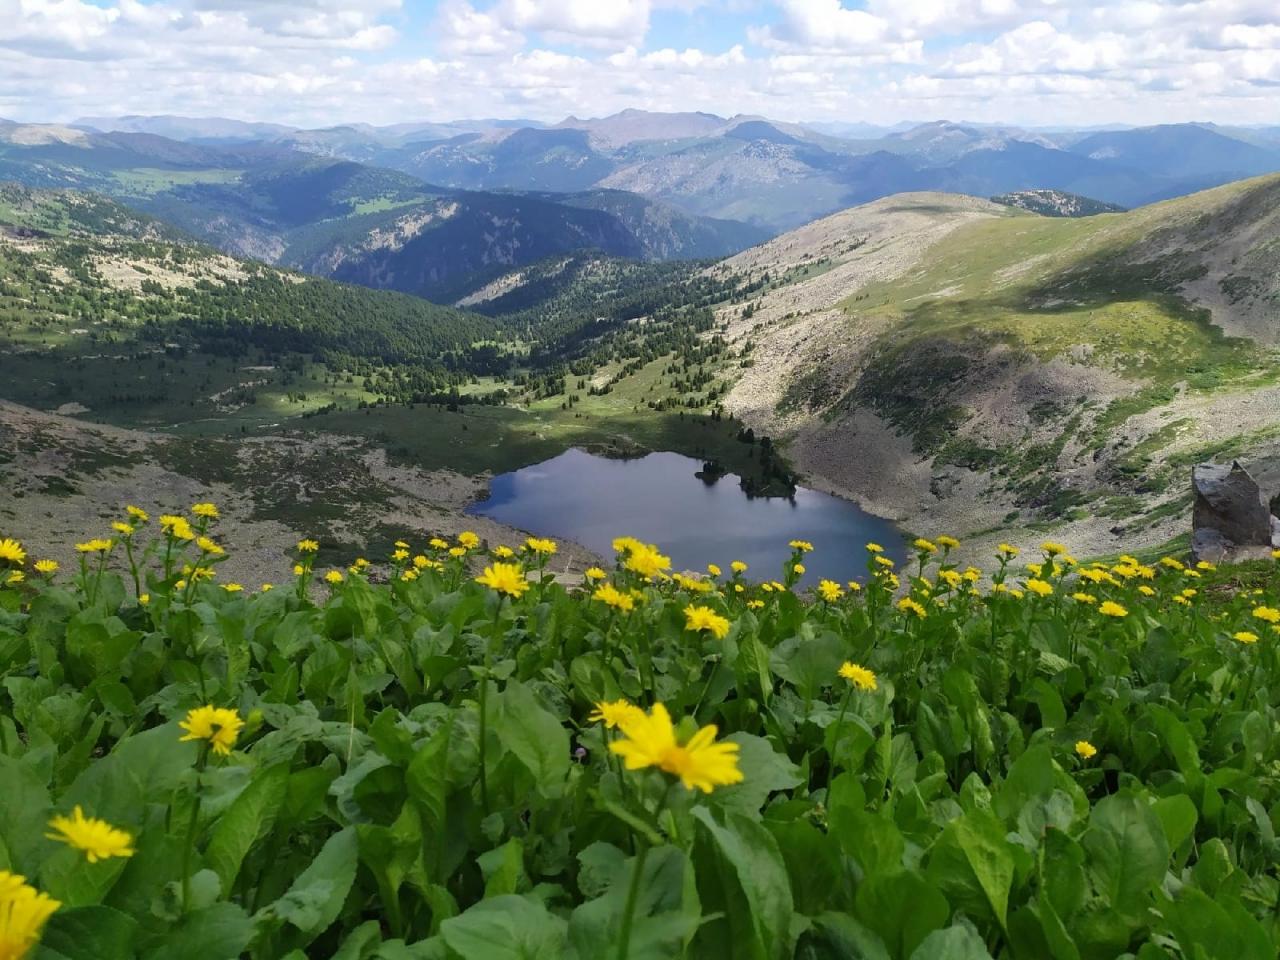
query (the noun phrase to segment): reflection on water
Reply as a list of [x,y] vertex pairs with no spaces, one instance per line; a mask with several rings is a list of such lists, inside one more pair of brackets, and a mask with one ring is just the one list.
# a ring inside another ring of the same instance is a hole
[[897,561],[905,556],[902,535],[890,521],[868,514],[851,502],[801,487],[792,498],[749,498],[740,490],[737,476],[729,473],[712,485],[695,476],[702,463],[674,453],[656,453],[632,460],[608,459],[572,449],[550,460],[493,478],[490,499],[476,504],[468,511],[539,535],[571,539],[610,559],[612,539],[626,535],[659,545],[671,558],[675,569],[703,570],[711,562],[727,570],[732,559],[750,564],[750,579],[779,578],[792,539],[810,540],[816,550],[805,559],[807,573],[802,583],[809,587],[823,577],[843,581],[865,575],[865,542],[876,541]]

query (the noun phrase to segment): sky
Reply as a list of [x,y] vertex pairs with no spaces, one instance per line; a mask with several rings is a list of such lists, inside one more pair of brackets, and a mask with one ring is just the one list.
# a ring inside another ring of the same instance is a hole
[[0,118],[34,122],[129,114],[220,116],[307,126],[480,118],[548,120],[605,115],[625,108],[763,115],[779,120],[881,123],[951,119],[1039,126],[1134,125],[1192,120],[1280,125],[1280,0],[73,0],[0,0]]

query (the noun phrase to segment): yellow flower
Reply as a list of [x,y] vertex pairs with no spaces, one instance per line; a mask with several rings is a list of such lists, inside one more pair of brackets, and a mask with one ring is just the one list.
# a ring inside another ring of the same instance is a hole
[[913,545],[918,552],[929,554],[935,553],[939,550],[936,544],[924,538],[918,538],[913,541]]
[[624,699],[610,702],[604,701],[595,703],[595,711],[588,716],[588,722],[603,722],[607,729],[613,729],[617,727],[625,720],[633,718],[644,718],[644,710]]
[[22,960],[39,940],[43,926],[52,914],[61,906],[60,902],[26,884],[23,876],[0,870],[0,957],[4,960]]
[[1049,557],[1054,557],[1067,552],[1067,548],[1063,544],[1051,541],[1046,541],[1041,544],[1042,551]]
[[313,539],[303,539],[297,542],[297,551],[303,553],[315,553],[319,550],[319,545],[317,541]]
[[619,590],[610,584],[604,584],[594,592],[593,599],[600,601],[621,612],[630,612],[634,609],[635,601],[630,595]]
[[1041,577],[1044,569],[1044,565],[1040,563],[1029,563],[1027,567],[1034,577]]
[[877,543],[867,543],[867,553],[884,553],[884,548]]
[[1256,634],[1246,631],[1240,631],[1233,634],[1233,639],[1241,643],[1248,644],[1252,644],[1257,642],[1258,638]]
[[403,549],[407,550],[409,548],[409,544],[402,540],[398,540],[394,542],[393,546],[398,549]]
[[789,540],[789,546],[794,550],[802,552],[811,552],[814,548],[811,542],[801,540]]
[[509,559],[515,556],[515,551],[507,545],[499,545],[492,549],[492,554],[500,559]]
[[[392,555],[392,560],[398,562],[403,561],[409,558],[409,551],[402,548],[396,548]],[[463,548],[457,548],[460,550]]]
[[480,537],[472,531],[467,530],[460,533],[457,538],[459,544],[468,549],[473,549],[480,545]]
[[1169,569],[1177,571],[1181,571],[1185,570],[1185,565],[1174,558],[1165,556],[1161,558],[1159,563]]
[[879,555],[874,556],[874,562],[885,569],[893,569],[895,565],[894,561],[887,557]]
[[324,575],[324,579],[327,583],[335,585],[343,582],[344,578],[342,572],[335,569],[329,571]]
[[960,547],[960,542],[955,538],[948,535],[943,535],[936,538],[936,543],[941,547],[948,549],[954,549]]
[[517,599],[529,589],[530,585],[524,573],[517,564],[496,562],[490,566],[485,567],[483,573],[475,578],[477,582],[501,594],[505,594]]
[[1271,555],[1273,559],[1280,560],[1280,549],[1273,550]]
[[437,550],[447,549],[449,546],[448,542],[438,537],[434,537],[429,540],[429,546]]
[[607,576],[606,572],[601,568],[593,566],[584,571],[584,576],[587,581],[595,581],[604,580]]
[[126,537],[130,537],[135,532],[135,528],[131,524],[120,521],[115,521],[110,525],[114,531],[121,534]]
[[765,606],[764,600],[755,599],[747,600],[746,606],[750,609],[759,609]]
[[1097,599],[1092,595],[1081,592],[1072,593],[1072,599],[1080,603],[1087,604],[1093,604],[1097,603]]
[[9,538],[0,539],[0,560],[5,560],[17,564],[23,564],[26,558],[26,553],[19,541]]
[[717,639],[722,639],[729,633],[731,625],[728,619],[716,613],[713,609],[704,606],[690,605],[683,608],[686,619],[686,630],[693,631],[706,631],[710,633]]
[[302,576],[305,572],[305,567],[300,564],[295,564],[292,569],[293,574],[296,576]]
[[547,538],[530,537],[526,541],[525,545],[528,550],[535,554],[547,556],[554,555],[557,551],[558,547],[555,541]]
[[417,569],[409,568],[401,572],[399,579],[403,582],[412,582],[419,578],[419,573]]
[[195,516],[210,519],[218,519],[220,515],[217,507],[211,503],[196,503],[191,507],[191,511]]
[[25,576],[23,572],[19,570],[11,570],[6,579],[6,584],[16,585],[24,582]]
[[1076,742],[1074,748],[1077,755],[1083,759],[1087,760],[1093,758],[1097,753],[1097,748],[1087,740],[1081,740]]
[[1151,597],[1156,595],[1156,591],[1151,587],[1145,584],[1142,584],[1137,587],[1139,593],[1147,597]]
[[847,587],[850,592],[858,592],[862,589],[862,585],[857,580],[851,580],[847,582]]
[[739,560],[735,560],[730,565],[732,572],[736,574],[742,574],[748,570],[748,564]]
[[188,711],[187,718],[178,725],[187,733],[179,740],[184,741],[205,740],[210,744],[214,752],[224,756],[229,755],[236,741],[243,722],[236,710],[207,705]]
[[1196,565],[1196,569],[1202,571],[1214,571],[1217,569],[1216,565],[1208,561],[1201,560]]
[[1041,597],[1045,597],[1050,595],[1054,592],[1052,585],[1043,580],[1034,578],[1026,581],[1025,588]]
[[845,661],[839,669],[839,676],[848,681],[855,687],[864,691],[874,691],[878,688],[877,678],[874,672],[853,662]]
[[670,558],[661,554],[656,546],[634,542],[629,544],[624,563],[625,568],[642,576],[649,577],[659,576],[671,566]]
[[260,591],[263,593],[269,592],[274,589],[274,585],[271,583],[267,583],[265,582],[261,584]]
[[919,619],[923,619],[927,616],[927,612],[923,606],[916,601],[908,597],[904,597],[898,602],[897,606],[899,610],[905,613],[912,613]]
[[1017,557],[1021,551],[1019,547],[1004,543],[1000,543],[997,548],[998,552],[1007,559],[1012,559]]
[[57,561],[50,559],[40,559],[34,565],[34,569],[39,573],[47,575],[51,575],[59,569],[59,565]]
[[738,766],[738,744],[730,742],[715,742],[717,728],[713,725],[702,727],[683,745],[677,741],[671,719],[665,707],[658,702],[648,715],[638,710],[634,714],[622,717],[619,723],[624,738],[610,744],[610,750],[622,757],[628,770],[638,770],[653,766],[680,779],[687,790],[698,789],[708,794],[716,787],[741,782],[744,778]]
[[71,816],[55,816],[48,825],[56,832],[45,835],[50,839],[61,841],[84,852],[89,863],[93,863],[112,857],[128,858],[134,854],[132,837],[129,833],[111,826],[103,820],[85,817],[81,806],[75,805]]
[[717,578],[722,575],[722,569],[717,565],[713,563],[707,564],[707,571],[709,576]]
[[240,583],[227,583],[222,585],[222,589],[228,593],[237,593],[243,591],[243,587]]
[[221,555],[225,553],[224,549],[209,537],[205,536],[200,536],[196,541],[196,546],[203,552],[215,556]]
[[710,592],[714,589],[714,585],[709,581],[693,577],[688,577],[679,573],[672,575],[672,580],[685,590],[697,593],[706,593]]
[[840,599],[843,594],[843,590],[839,584],[833,581],[826,579],[822,579],[818,586],[818,591],[824,601],[830,602],[834,602]]
[[792,569],[795,574],[799,576],[803,576],[806,571],[805,565],[798,563],[793,565]]
[[944,581],[952,589],[958,588],[964,581],[964,577],[957,571],[951,569],[939,570],[939,578]]
[[136,520],[141,523],[145,523],[149,521],[149,514],[140,508],[133,505],[126,505],[125,509],[127,514]]
[[149,593],[144,593],[138,596],[138,603],[143,606],[148,606],[151,600]]
[[735,593],[744,593],[745,589],[744,585],[740,583],[734,583],[733,588]]
[[[467,552],[466,548],[459,546],[451,547],[448,552],[450,556],[456,559],[459,559],[465,556]],[[404,551],[404,552],[407,557],[407,551]]]
[[1188,599],[1192,599],[1197,595],[1198,591],[1193,588],[1187,588],[1180,592],[1182,596]]
[[1271,607],[1263,606],[1258,606],[1252,610],[1252,616],[1270,624],[1280,624],[1280,610]]

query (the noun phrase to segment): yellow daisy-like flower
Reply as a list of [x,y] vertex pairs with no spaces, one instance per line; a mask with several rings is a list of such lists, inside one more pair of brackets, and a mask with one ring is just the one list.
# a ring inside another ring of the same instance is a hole
[[[410,555],[408,550],[403,548],[398,548],[393,551],[392,557],[393,561],[400,562],[408,559]],[[463,548],[457,548],[461,550]]]
[[850,592],[860,592],[863,586],[856,580],[849,580],[846,585]]
[[839,669],[838,673],[840,677],[846,680],[858,689],[865,691],[875,691],[878,687],[877,677],[874,672],[858,664],[846,660]]
[[46,575],[54,574],[59,568],[59,563],[51,559],[40,559],[34,564],[34,568],[37,572]]
[[1177,571],[1182,571],[1186,569],[1183,563],[1174,558],[1165,556],[1158,561],[1163,566],[1169,569]]
[[823,600],[830,602],[834,602],[840,599],[843,594],[843,590],[839,584],[833,581],[826,579],[822,579],[818,586],[818,591]]
[[1026,589],[1041,597],[1046,597],[1053,594],[1053,586],[1044,580],[1032,578],[1026,581],[1025,585]]
[[409,544],[402,540],[396,540],[393,545],[395,548],[402,549],[409,549]]
[[531,537],[526,540],[525,547],[531,552],[538,555],[549,556],[554,555],[557,551],[558,547],[554,539]]
[[125,509],[127,514],[140,523],[145,523],[149,521],[149,515],[145,510],[133,505],[126,505]]
[[457,538],[460,545],[468,549],[473,549],[480,545],[481,540],[479,536],[472,531],[467,530],[460,533]]
[[1081,592],[1076,592],[1071,595],[1072,599],[1080,603],[1087,604],[1097,604],[1097,599],[1092,595]]
[[722,575],[722,569],[717,565],[713,563],[707,564],[707,572],[709,576],[717,578]]
[[241,584],[232,582],[233,583],[227,583],[222,585],[222,589],[228,593],[237,593],[243,591],[243,587]]
[[420,575],[417,569],[408,568],[401,572],[399,579],[403,582],[414,582]]
[[220,515],[217,507],[211,503],[196,503],[191,507],[191,511],[195,516],[210,519],[218,519]]
[[630,612],[634,609],[635,601],[630,595],[619,590],[610,584],[604,584],[594,591],[593,598],[621,612]]
[[919,619],[923,619],[927,616],[927,612],[921,604],[914,600],[908,597],[904,597],[898,602],[897,607],[901,612],[914,614]]
[[433,537],[428,541],[429,546],[437,550],[442,550],[449,547],[449,543],[446,541],[438,537]]
[[305,553],[316,553],[319,548],[319,542],[313,539],[303,539],[297,542],[296,548],[298,552]]
[[883,546],[878,543],[870,542],[865,545],[866,551],[873,554],[878,554],[882,553],[884,549]]
[[704,606],[690,605],[685,607],[683,612],[686,618],[686,630],[697,632],[706,631],[710,633],[717,639],[722,639],[729,633],[731,625],[728,619],[716,613],[713,609]]
[[185,720],[178,725],[187,733],[179,740],[184,741],[204,740],[208,742],[215,753],[225,756],[229,755],[244,724],[236,710],[207,705],[189,711]]
[[1240,631],[1233,634],[1233,639],[1244,644],[1255,644],[1258,640],[1257,635],[1251,632],[1245,631]]
[[23,876],[0,870],[0,959],[5,960],[22,960],[38,942],[43,928],[50,916],[59,909],[61,903],[27,884]]
[[1273,559],[1280,560],[1280,549],[1274,549],[1271,554]]
[[916,550],[922,553],[931,554],[938,552],[938,546],[934,543],[924,538],[918,538],[913,541],[913,545]]
[[607,577],[607,573],[601,568],[593,566],[584,571],[584,576],[587,581],[598,581],[603,580]]
[[206,536],[199,536],[196,541],[196,545],[198,549],[207,554],[214,556],[224,555],[225,551],[222,547],[210,538]]
[[131,524],[121,521],[115,521],[110,525],[114,531],[126,537],[132,536],[136,529]]
[[306,568],[300,564],[295,564],[292,569],[293,574],[296,576],[302,576],[306,572]]
[[1075,743],[1074,748],[1077,755],[1083,759],[1087,760],[1093,758],[1097,753],[1097,748],[1087,740],[1080,740]]
[[624,699],[610,702],[606,701],[596,702],[594,711],[588,716],[588,721],[593,723],[602,722],[608,730],[616,728],[625,720],[644,717],[644,710]]
[[328,583],[334,585],[341,584],[344,579],[343,573],[335,569],[327,572],[324,576],[324,580]]
[[956,570],[948,569],[939,571],[939,578],[946,583],[949,588],[954,589],[958,588],[964,581],[963,575]]
[[746,606],[750,609],[762,609],[765,605],[764,600],[755,599],[747,600]]
[[656,546],[633,542],[628,547],[623,565],[626,569],[645,577],[653,577],[660,576],[671,567],[670,558],[660,553]]
[[943,548],[950,549],[954,549],[960,547],[960,542],[955,538],[948,535],[941,535],[936,538],[937,545]]
[[803,564],[797,563],[793,565],[792,569],[795,574],[799,576],[803,576],[806,572],[806,568]]
[[414,556],[411,561],[414,568],[421,570],[430,566],[431,562],[425,555],[420,554]]
[[261,584],[260,590],[263,594],[269,592],[274,589],[274,584],[265,582]]
[[0,539],[0,560],[4,560],[16,564],[20,564],[24,563],[27,555],[20,542],[11,538]]
[[151,597],[148,593],[144,593],[138,596],[138,602],[141,606],[145,606],[149,605],[151,601]]
[[85,542],[76,544],[77,551],[85,554],[96,553],[105,553],[110,551],[113,545],[113,541],[109,539],[95,538]]
[[522,569],[517,564],[496,562],[486,567],[481,575],[474,578],[477,582],[501,594],[505,594],[517,599],[529,589],[530,585]]
[[492,552],[494,556],[500,559],[509,559],[515,556],[515,552],[511,547],[504,545],[499,545],[494,548]]
[[1054,557],[1066,553],[1068,549],[1063,544],[1051,541],[1046,541],[1041,544],[1042,551],[1049,557]]
[[810,542],[802,540],[790,540],[788,546],[795,550],[805,553],[813,551],[814,547]]
[[1141,584],[1137,589],[1140,594],[1147,597],[1152,597],[1156,595],[1156,591],[1151,587],[1145,584]]
[[50,839],[60,841],[84,852],[89,862],[93,863],[112,857],[130,858],[134,853],[133,838],[129,833],[114,827],[100,819],[85,817],[81,806],[75,805],[70,817],[58,815],[52,818],[49,825],[54,832],[45,835]]
[[25,581],[25,574],[19,570],[13,570],[8,573],[5,582],[10,585],[15,585],[20,584]]
[[730,565],[732,572],[736,574],[742,574],[748,570],[748,564],[739,560],[735,560]]
[[1264,606],[1258,606],[1253,609],[1252,616],[1257,619],[1261,620],[1270,624],[1280,624],[1280,609]]
[[1007,559],[1012,559],[1017,557],[1021,551],[1019,547],[1005,543],[1000,543],[997,548],[998,553]]
[[718,786],[731,785],[742,781],[744,777],[738,766],[738,743],[716,741],[717,728],[713,725],[702,727],[683,745],[677,741],[673,724],[666,708],[658,702],[647,715],[640,711],[621,718],[619,724],[624,738],[610,744],[610,750],[621,757],[628,771],[655,767],[679,778],[686,789],[709,793]]
[[695,577],[689,577],[679,573],[672,575],[672,580],[682,588],[691,592],[698,593],[708,593],[714,591],[714,584],[710,581]]

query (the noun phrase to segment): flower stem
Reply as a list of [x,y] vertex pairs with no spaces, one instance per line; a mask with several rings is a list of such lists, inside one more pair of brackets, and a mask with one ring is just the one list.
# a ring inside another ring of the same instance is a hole
[[841,708],[833,732],[832,746],[828,760],[828,766],[826,774],[825,792],[828,794],[835,764],[835,752],[838,747],[840,733],[853,690],[852,686],[849,686],[842,699]]
[[190,902],[190,870],[202,798],[201,787],[201,777],[206,765],[208,753],[208,744],[202,742],[196,766],[195,796],[188,824],[181,865],[181,911],[185,916]]
[[619,938],[618,960],[628,960],[630,939],[634,920],[634,915],[639,893],[640,884],[650,845],[642,838],[638,838],[639,849],[636,855],[623,915]]

